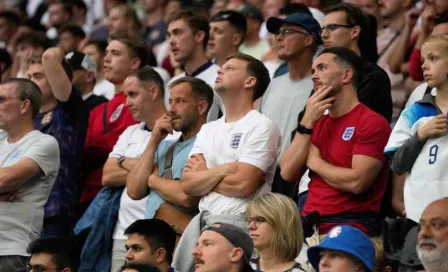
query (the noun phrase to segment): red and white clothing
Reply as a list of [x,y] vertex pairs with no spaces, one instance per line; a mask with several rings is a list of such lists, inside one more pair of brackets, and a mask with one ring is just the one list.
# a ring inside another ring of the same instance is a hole
[[[103,166],[119,137],[127,127],[137,123],[133,118],[131,113],[126,106],[126,98],[123,92],[115,95],[113,99],[106,103],[101,104],[90,112],[89,124],[84,148],[83,167],[85,176],[83,180],[83,187],[80,202],[84,202],[91,201],[96,195],[102,187],[101,183]],[[105,115],[105,107],[107,108]]]
[[[379,213],[381,200],[386,188],[389,170],[389,164],[383,153],[384,148],[387,143],[391,130],[389,125],[385,118],[371,110],[361,103],[348,113],[338,118],[333,118],[328,115],[323,115],[314,127],[311,139],[312,143],[319,149],[322,159],[332,165],[345,168],[351,168],[353,155],[363,155],[375,158],[383,162],[383,167],[370,189],[359,195],[348,192],[344,192],[334,188],[328,184],[315,172],[311,171],[308,197],[303,212],[304,216],[313,211],[318,211],[321,217],[332,216],[342,214]],[[325,234],[334,226],[340,224],[336,223],[327,224],[323,223],[320,227],[320,233]],[[360,223],[343,223],[356,227],[366,232],[366,229]]]

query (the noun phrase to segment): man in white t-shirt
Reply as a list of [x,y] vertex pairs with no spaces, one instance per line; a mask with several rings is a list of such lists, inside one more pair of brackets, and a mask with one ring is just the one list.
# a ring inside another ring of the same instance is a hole
[[[198,78],[204,81],[213,88],[219,67],[210,60],[208,58],[206,54],[206,47],[208,42],[210,29],[207,17],[195,13],[190,10],[182,10],[172,15],[168,23],[168,35],[172,53],[175,60],[185,72],[173,77],[168,84],[168,86],[173,82],[178,79],[185,76],[189,76]],[[215,91],[213,104],[208,114],[207,121],[213,121],[224,115],[224,108],[219,96]],[[168,96],[169,88],[165,87],[165,105],[169,109]]]
[[202,226],[209,225],[219,222],[233,224],[247,230],[244,214],[248,203],[253,197],[270,191],[275,169],[281,138],[279,130],[275,123],[253,109],[253,102],[263,95],[270,81],[269,73],[262,62],[250,56],[238,53],[229,57],[227,61],[218,73],[214,89],[220,94],[226,108],[226,115],[218,120],[203,125],[198,135],[185,167],[181,182],[184,191],[187,195],[202,196],[199,205],[200,214],[193,218],[180,239],[173,261],[173,267],[182,272],[192,270],[194,262],[193,257],[190,253],[194,247]]
[[[291,143],[291,138],[297,125],[297,121],[296,117],[304,108],[313,88],[313,82],[311,78],[311,69],[314,55],[320,42],[320,25],[310,14],[304,13],[294,13],[282,19],[272,17],[267,20],[267,27],[269,32],[275,34],[277,46],[278,46],[277,53],[278,57],[287,63],[289,72],[273,79],[265,93],[260,100],[259,111],[275,122],[281,131],[282,139],[282,145],[280,156]],[[280,192],[292,196],[294,188],[294,183],[287,187],[286,183],[280,178],[280,168],[278,167],[273,186],[273,191]]]
[[[129,109],[134,119],[140,122],[140,123],[128,127],[120,136],[104,166],[103,171],[102,185],[110,187],[119,187],[125,185],[127,177],[132,168],[136,165],[148,142],[151,136],[151,132],[156,120],[167,113],[163,100],[163,96],[164,84],[159,74],[153,69],[148,67],[144,67],[132,74],[125,80],[123,88],[127,98],[126,105]],[[125,188],[122,193],[118,217],[113,236],[112,263],[112,271],[116,271],[124,264],[126,251],[125,244],[127,238],[124,234],[124,230],[135,221],[139,219],[144,219],[146,207],[147,197],[135,202],[129,197]]]
[[33,128],[33,119],[38,113],[41,106],[42,94],[38,86],[30,80],[13,78],[0,84],[0,128],[6,132],[8,136],[0,140],[0,271],[14,271],[25,272],[29,257],[27,250],[28,244],[39,237],[43,227],[44,211],[44,206],[47,201],[59,170],[59,145],[54,137],[44,134]]

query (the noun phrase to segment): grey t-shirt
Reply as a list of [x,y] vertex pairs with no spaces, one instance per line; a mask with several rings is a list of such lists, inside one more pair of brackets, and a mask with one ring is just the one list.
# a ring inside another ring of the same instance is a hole
[[281,156],[291,142],[291,134],[297,126],[297,117],[302,110],[304,109],[310,94],[313,88],[313,82],[310,76],[299,80],[291,80],[288,73],[283,75],[273,79],[261,100],[259,111],[274,122],[280,129],[282,140],[281,151],[277,161],[278,163],[281,157]]
[[19,190],[20,199],[10,202],[0,202],[0,256],[15,255],[28,256],[26,249],[31,242],[39,237],[42,230],[44,214],[44,206],[48,198],[51,189],[58,173],[60,163],[58,142],[52,137],[35,130],[30,132],[17,142],[9,144],[7,138],[0,141],[0,169],[13,165],[23,158],[28,158],[34,161],[41,169],[41,173],[35,176],[23,184]]

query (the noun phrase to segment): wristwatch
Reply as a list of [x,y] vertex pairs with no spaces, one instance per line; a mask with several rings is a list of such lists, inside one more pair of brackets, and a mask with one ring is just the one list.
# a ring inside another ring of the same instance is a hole
[[117,160],[117,163],[121,168],[123,163],[124,162],[125,158],[124,156],[120,156]]
[[296,129],[297,133],[302,134],[307,134],[311,135],[313,131],[313,129],[309,129],[304,126],[301,124],[299,124]]

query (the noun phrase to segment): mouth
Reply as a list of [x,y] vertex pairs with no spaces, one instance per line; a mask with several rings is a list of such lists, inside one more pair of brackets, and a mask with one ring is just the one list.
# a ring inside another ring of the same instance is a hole
[[430,76],[432,75],[426,74],[423,75],[424,79],[425,80],[426,80],[432,77]]
[[178,54],[180,50],[176,48],[172,48],[172,51],[173,55],[177,55]]
[[325,42],[324,43],[324,47],[330,47],[331,45],[331,43],[327,41]]
[[215,83],[217,83],[221,81],[222,79],[219,77],[217,77],[215,81]]
[[437,247],[436,245],[429,243],[423,243],[419,246],[420,248],[421,249],[426,251],[430,251],[436,249]]

